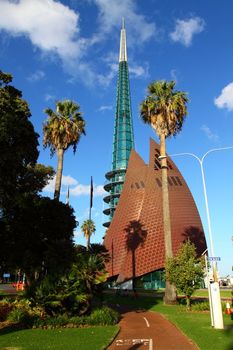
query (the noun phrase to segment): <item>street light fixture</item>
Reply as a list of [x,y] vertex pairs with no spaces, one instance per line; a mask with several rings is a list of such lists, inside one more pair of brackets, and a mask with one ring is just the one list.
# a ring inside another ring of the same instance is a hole
[[[214,282],[211,283],[210,290],[211,291],[210,296],[210,307],[212,304],[211,322],[214,327],[220,329],[224,329],[223,322],[222,311],[220,294],[218,281],[217,274],[217,267],[215,259],[212,264]],[[233,145],[229,147],[219,148],[215,148],[208,151],[200,158],[196,155],[192,153],[187,152],[169,155],[170,157],[186,155],[191,156],[198,160],[201,170],[202,179],[204,195],[205,200],[206,212],[207,216],[208,230],[210,245],[210,249],[212,257],[215,257],[214,253],[214,249],[212,233],[211,223],[209,211],[208,197],[207,196],[205,176],[203,166],[203,162],[207,155],[213,152],[218,151],[233,149]]]

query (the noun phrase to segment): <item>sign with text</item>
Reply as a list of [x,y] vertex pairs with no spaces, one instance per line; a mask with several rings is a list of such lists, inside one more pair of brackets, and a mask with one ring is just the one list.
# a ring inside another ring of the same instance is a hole
[[208,257],[208,260],[211,261],[219,261],[222,259],[219,257]]

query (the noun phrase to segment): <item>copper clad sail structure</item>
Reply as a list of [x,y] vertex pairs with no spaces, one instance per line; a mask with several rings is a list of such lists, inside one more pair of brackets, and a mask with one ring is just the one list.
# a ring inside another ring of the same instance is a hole
[[[165,259],[162,205],[162,185],[160,163],[158,159],[159,154],[159,146],[151,138],[150,145],[150,158],[148,166],[136,152],[132,150],[129,161],[123,189],[110,226],[104,240],[104,244],[109,251],[111,256],[111,260],[107,266],[110,278],[114,276],[118,282],[123,282],[164,268]],[[173,253],[175,254],[183,242],[189,238],[195,245],[199,256],[206,248],[206,243],[202,225],[197,208],[191,193],[182,175],[172,160],[168,156],[168,176]]]

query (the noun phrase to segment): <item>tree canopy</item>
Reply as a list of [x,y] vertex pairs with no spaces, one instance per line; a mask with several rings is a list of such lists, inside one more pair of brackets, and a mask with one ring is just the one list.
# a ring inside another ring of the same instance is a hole
[[80,107],[78,104],[70,100],[66,100],[62,101],[58,101],[56,104],[56,112],[49,108],[45,109],[45,113],[49,116],[43,127],[44,136],[43,141],[44,147],[49,147],[52,157],[56,150],[58,159],[54,197],[55,199],[59,200],[60,194],[63,165],[64,153],[68,148],[72,146],[75,154],[77,146],[79,141],[82,134],[86,135],[85,134],[85,123],[82,117],[82,113],[79,111]]
[[84,221],[81,227],[81,229],[87,242],[87,249],[89,249],[90,243],[90,238],[92,235],[96,230],[95,224],[93,220],[89,219],[88,219]]
[[155,81],[151,83],[148,87],[148,95],[145,99],[140,106],[140,114],[143,122],[150,124],[154,130],[155,130],[159,137],[163,134],[166,137],[173,136],[177,134],[181,130],[184,120],[184,119],[187,114],[187,109],[186,105],[188,101],[187,93],[183,92],[174,90],[175,86],[175,81],[168,82],[163,80],[161,81]]
[[0,71],[0,170],[0,207],[5,207],[9,205],[15,197],[15,193],[23,191],[23,183],[28,171],[28,167],[33,167],[37,160],[39,154],[37,149],[38,143],[38,135],[34,130],[33,126],[29,119],[31,115],[27,102],[22,99],[22,92],[10,85],[12,78],[11,74],[7,74]]
[[170,282],[176,286],[178,292],[182,293],[186,296],[187,306],[188,310],[190,307],[190,298],[193,293],[196,289],[200,288],[202,280],[203,280],[205,263],[203,258],[196,258],[196,249],[193,243],[192,244],[188,239],[181,247],[176,256],[172,258],[168,258],[166,264],[166,277]]
[[76,222],[71,208],[61,203],[55,203],[52,199],[42,197],[38,194],[53,176],[54,169],[37,163],[39,153],[37,148],[38,144],[38,135],[35,131],[30,119],[31,114],[27,102],[23,100],[21,91],[11,85],[12,75],[0,71],[0,188],[0,265],[2,269],[9,269],[22,268],[27,274],[28,278],[32,280],[35,270],[39,275],[42,269],[52,272],[66,268],[72,258],[73,251],[73,231],[76,226]]

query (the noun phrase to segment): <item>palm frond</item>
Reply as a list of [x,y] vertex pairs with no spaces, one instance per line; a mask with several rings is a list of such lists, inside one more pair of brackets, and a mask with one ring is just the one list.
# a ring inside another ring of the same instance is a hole
[[151,82],[148,87],[148,95],[145,99],[140,106],[140,115],[143,122],[151,125],[159,136],[163,133],[167,137],[172,135],[176,135],[181,129],[183,125],[184,119],[187,114],[187,106],[188,98],[186,92],[176,91],[174,89],[175,85],[175,81],[168,82],[164,80]]

